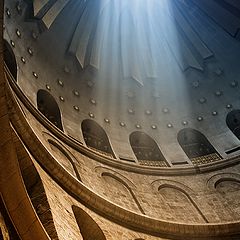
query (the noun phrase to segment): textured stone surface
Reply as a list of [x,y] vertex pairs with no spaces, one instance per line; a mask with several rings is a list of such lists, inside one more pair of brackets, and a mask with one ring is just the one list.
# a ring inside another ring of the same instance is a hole
[[[78,162],[77,168],[83,182],[87,186],[107,199],[128,209],[133,211],[140,212],[131,194],[124,184],[109,176],[102,176],[102,173],[110,173],[115,172],[118,177],[133,191],[135,196],[146,214],[147,215],[157,218],[180,222],[195,222],[202,223],[204,221],[187,197],[192,199],[201,210],[202,214],[211,222],[234,221],[239,220],[239,216],[238,211],[240,202],[236,197],[232,206],[232,200],[224,194],[219,193],[216,189],[210,189],[207,185],[208,179],[219,173],[238,173],[239,169],[239,165],[211,173],[187,176],[154,176],[142,175],[106,167],[83,155],[65,145],[65,146],[73,155]],[[167,183],[171,186],[162,190],[165,194],[157,189],[163,184]],[[240,194],[240,186],[235,184],[235,190],[234,194]],[[175,190],[174,187],[179,187],[187,194]],[[38,135],[41,136],[41,130]],[[129,186],[129,182],[133,184]],[[47,141],[43,139],[42,142]],[[39,129],[40,126],[35,130]]]
[[[133,173],[108,167],[98,163],[91,159],[83,155],[61,142],[77,161],[77,168],[84,184],[107,199],[128,209],[139,212],[133,199],[126,186],[133,190],[135,196],[146,214],[155,218],[165,219],[169,221],[204,223],[204,220],[189,199],[195,203],[208,222],[212,222],[235,221],[239,219],[237,212],[239,203],[230,206],[231,201],[227,204],[223,204],[226,200],[225,196],[220,194],[214,187],[208,185],[208,180],[213,176],[220,174],[227,173],[238,181],[237,177],[234,173],[238,172],[239,166],[231,167],[211,173],[189,176],[152,176]],[[48,144],[45,134],[43,138],[41,126],[31,120],[31,122],[38,125],[36,128],[36,133],[38,132],[42,142]],[[118,182],[115,178],[108,176],[104,176],[104,173],[110,173],[118,178]],[[235,195],[239,192],[238,185],[234,184]],[[166,183],[168,187],[162,188],[159,192],[158,189],[161,186],[166,186]],[[179,192],[176,188],[180,188],[184,192]],[[237,209],[233,210],[234,206]],[[238,202],[236,197],[236,202]]]
[[38,170],[43,178],[43,183],[45,187],[48,198],[53,214],[54,220],[57,230],[59,234],[59,240],[65,240],[67,239],[72,240],[77,239],[81,239],[81,236],[76,220],[72,211],[72,205],[78,206],[91,216],[97,223],[102,230],[107,240],[123,239],[123,240],[139,238],[148,239],[165,239],[163,238],[151,237],[151,236],[135,232],[115,224],[110,221],[103,218],[97,214],[88,209],[84,206],[75,200],[70,196],[61,188],[45,173],[37,166]]
[[[187,239],[186,235],[194,236],[190,240],[197,239],[204,229],[204,239],[239,239],[239,235],[226,238],[221,235],[231,232],[239,233],[240,209],[240,174],[239,157],[235,159],[235,165],[229,165],[225,159],[224,167],[214,169],[214,163],[209,169],[201,167],[181,169],[175,168],[175,172],[166,170],[156,171],[142,167],[138,169],[136,164],[125,164],[127,160],[134,159],[128,139],[130,132],[135,130],[135,122],[143,121],[142,127],[157,141],[168,161],[176,163],[185,162],[190,163],[177,142],[177,132],[182,128],[181,117],[170,111],[157,132],[147,125],[155,119],[155,115],[147,116],[148,120],[137,112],[131,116],[119,103],[114,102],[119,108],[109,109],[100,105],[110,101],[108,97],[89,107],[89,95],[96,94],[93,81],[94,71],[88,70],[81,75],[87,81],[79,81],[83,90],[80,97],[72,94],[73,81],[78,74],[72,61],[65,58],[66,35],[73,31],[71,24],[65,32],[61,31],[62,41],[56,43],[47,41],[49,32],[54,36],[59,32],[60,22],[55,21],[62,9],[66,9],[68,1],[57,1],[45,10],[50,18],[44,20],[50,31],[36,32],[41,35],[41,39],[33,37],[32,32],[39,28],[36,21],[25,21],[26,1],[6,1],[5,16],[6,29],[5,36],[8,41],[13,40],[15,44],[15,53],[18,64],[18,83],[11,83],[13,89],[19,94],[20,98],[5,89],[2,53],[2,37],[1,35],[0,86],[0,125],[3,130],[0,137],[1,183],[1,192],[14,225],[20,233],[21,239],[50,239],[69,240],[104,237],[108,240],[164,239],[165,234],[174,233],[174,239]],[[223,25],[222,18],[216,23],[211,22],[199,9],[193,8],[200,20],[191,22],[216,54],[216,59],[207,66],[195,65],[199,70],[206,70],[201,77],[199,72],[189,71],[184,77],[189,80],[206,78],[210,87],[205,90],[191,91],[195,98],[214,90],[214,82],[218,81],[221,87],[229,81],[219,81],[228,73],[231,79],[237,78],[238,71],[231,75],[231,67],[238,68],[234,63],[235,55],[229,62],[226,57],[218,62],[222,53],[215,43],[219,40],[233,47],[225,54],[229,58],[233,49],[239,50],[239,43],[217,27]],[[226,90],[229,94],[221,101],[225,108],[220,110],[219,119],[214,121],[209,115],[209,108],[199,108],[204,114],[204,124],[194,122],[195,115],[190,112],[191,126],[197,126],[223,155],[226,149],[240,144],[225,125],[225,116],[228,112],[224,104],[230,100],[237,104],[236,93],[230,88]],[[96,118],[103,126],[110,138],[110,143],[117,151],[117,159],[109,159],[100,153],[87,149],[83,142],[83,138],[80,127],[82,120],[88,118],[90,109],[99,114]],[[38,113],[30,110],[32,106],[23,97],[27,96],[36,107],[37,90],[46,88],[55,98],[61,109],[65,133],[60,132]],[[198,41],[193,42],[193,48],[200,51],[202,59],[213,55],[183,18],[186,13],[178,15],[180,28],[184,28],[184,34],[190,36],[190,42],[197,37]],[[196,59],[198,55],[191,56],[192,48],[187,53],[187,61],[181,64],[185,71]],[[46,60],[44,56],[48,48],[41,52],[41,46],[48,46],[55,50],[54,58]],[[0,224],[4,237],[8,240],[8,230],[5,226],[6,219],[0,213]],[[204,35],[201,29],[196,27],[199,23],[209,25],[209,36]],[[215,92],[206,102],[218,106],[217,96],[221,96]],[[124,127],[119,125],[119,113],[129,120]],[[34,6],[35,15],[40,18],[39,14],[40,4],[37,0]],[[101,108],[111,116],[111,122],[102,119],[107,118],[100,113]],[[172,117],[177,124],[167,129],[165,125]],[[60,85],[57,76],[61,76],[71,84]],[[134,103],[136,110],[144,112],[143,108],[148,106]],[[149,81],[145,85],[147,91],[157,87]],[[83,214],[73,214],[73,205],[82,210]],[[124,164],[118,157],[121,154],[128,156]],[[74,106],[80,104],[82,108],[77,112],[70,104]],[[218,66],[221,62],[226,65],[224,71]],[[182,76],[176,64],[171,72],[177,71]],[[232,31],[231,24],[226,26],[227,31]],[[65,102],[59,99],[59,95],[64,95]],[[67,133],[78,140],[78,142],[68,137]],[[189,19],[193,19],[192,12],[188,12]],[[128,94],[129,99],[133,99],[135,94]],[[206,8],[210,11],[208,3],[204,1]],[[233,18],[231,8],[228,17]],[[217,14],[213,12],[214,18],[219,19]],[[161,227],[162,232],[156,230],[157,226]],[[62,16],[66,17],[67,12],[62,12]],[[215,34],[220,38],[211,38]],[[0,13],[4,12],[1,4]],[[71,66],[64,66],[67,61]],[[20,88],[26,95],[21,95]],[[26,62],[21,61],[24,55]],[[129,83],[130,88],[136,88]],[[171,105],[177,105],[174,100]],[[144,219],[147,225],[140,221]],[[136,79],[142,86],[140,79]],[[200,103],[196,101],[192,106]],[[91,224],[98,227],[91,228]],[[144,226],[144,230],[137,227]],[[218,2],[217,7],[222,7]],[[11,13],[8,17],[7,10]],[[102,206],[98,209],[93,207]]]

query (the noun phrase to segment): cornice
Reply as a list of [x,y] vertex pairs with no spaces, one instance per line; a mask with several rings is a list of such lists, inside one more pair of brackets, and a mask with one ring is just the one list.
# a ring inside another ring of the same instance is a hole
[[[45,127],[67,144],[78,150],[83,154],[105,164],[128,170],[141,173],[154,174],[156,170],[130,166],[126,164],[112,163],[115,161],[99,155],[93,151],[89,150],[72,140],[57,129],[41,115],[27,99],[14,82],[6,70],[6,77],[8,78],[10,85],[7,85],[8,106],[11,112],[11,121],[14,128],[23,142],[27,147],[29,151],[38,162],[50,175],[58,183],[69,193],[80,202],[104,217],[126,227],[142,232],[157,236],[166,237],[173,239],[208,239],[212,237],[216,239],[226,239],[233,236],[238,236],[240,233],[240,221],[234,222],[215,224],[188,224],[165,221],[148,217],[144,215],[135,213],[112,203],[95,193],[81,182],[66,172],[64,168],[58,163],[43,145],[32,127],[26,119],[19,105],[17,98],[21,101],[36,118]],[[214,164],[222,167],[229,166],[229,162],[233,164],[239,163],[237,157],[232,159],[226,159]],[[202,171],[194,169],[182,169],[188,173],[195,170],[195,173],[210,170],[213,165],[202,166]],[[171,171],[179,172],[183,170],[179,168]],[[172,170],[163,170],[169,172]]]
[[131,163],[119,162],[121,161],[111,158],[91,149],[86,147],[80,142],[69,136],[60,130],[44,117],[29,100],[24,94],[13,79],[7,69],[5,68],[6,72],[6,76],[11,87],[18,98],[35,118],[46,128],[55,136],[69,146],[73,148],[82,154],[95,160],[99,162],[115,168],[128,171],[137,173],[150,175],[169,176],[190,175],[214,171],[235,165],[239,164],[240,160],[239,156],[230,157],[211,163],[206,164],[199,166],[194,166],[176,167],[166,168],[156,167],[142,166]]

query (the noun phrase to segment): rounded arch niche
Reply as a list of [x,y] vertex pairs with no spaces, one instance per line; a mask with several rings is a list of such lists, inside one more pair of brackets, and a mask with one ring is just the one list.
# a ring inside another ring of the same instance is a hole
[[115,158],[114,152],[113,151],[109,140],[107,135],[105,131],[98,123],[93,120],[88,119],[84,119],[86,120],[83,120],[81,126],[84,139],[87,146],[88,147],[98,151],[99,152],[109,156]]
[[63,131],[63,127],[62,125],[60,109],[59,109],[58,105],[53,96],[46,91],[41,89],[37,93],[37,106],[39,111],[52,123],[61,130]]
[[208,222],[208,221],[201,211],[197,205],[192,199],[184,190],[179,187],[172,185],[164,184],[160,186],[159,186],[158,190],[164,200],[163,206],[160,207],[164,207],[163,211],[165,211],[166,216],[166,220],[176,221],[178,222],[197,223],[201,223]]
[[132,149],[137,159],[141,165],[146,165],[164,167],[168,167],[169,165],[159,148],[157,144],[150,136],[143,132],[139,131],[134,131],[136,132],[131,133],[129,138]]
[[179,131],[177,138],[179,143],[182,148],[186,154],[193,164],[200,165],[198,164],[203,164],[219,160],[221,159],[221,157],[216,150],[204,135],[200,132],[194,129],[188,128],[186,128]]
[[15,55],[9,43],[5,40],[3,41],[4,49],[3,54],[4,58],[4,61],[7,67],[15,81],[17,81],[17,64],[16,60]]
[[228,127],[239,140],[240,140],[240,110],[238,109],[234,110],[233,110],[227,114],[226,121],[226,123]]

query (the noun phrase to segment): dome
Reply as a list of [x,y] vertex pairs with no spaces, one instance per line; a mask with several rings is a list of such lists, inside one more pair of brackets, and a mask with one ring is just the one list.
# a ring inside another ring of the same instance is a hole
[[[240,4],[233,0],[216,1],[178,0],[37,0],[5,0],[1,10],[3,15],[2,62],[3,101],[2,106],[5,119],[2,126],[6,131],[1,139],[3,150],[1,166],[3,170],[1,189],[2,195],[0,220],[4,240],[16,236],[20,239],[31,239],[34,233],[37,239],[129,239],[239,239],[240,176],[239,171],[240,108],[239,87],[240,72],[239,67],[240,44],[239,40],[240,16]],[[26,221],[26,227],[21,222],[21,210]],[[5,139],[10,139],[5,147]],[[11,196],[15,191],[18,197]]]

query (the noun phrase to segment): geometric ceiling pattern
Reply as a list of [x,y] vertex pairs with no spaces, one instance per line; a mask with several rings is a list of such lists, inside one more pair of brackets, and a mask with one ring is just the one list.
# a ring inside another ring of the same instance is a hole
[[[194,30],[194,28],[185,16],[184,7],[188,6],[189,10],[194,4],[198,5],[199,1],[192,0],[187,1],[175,0],[154,0],[150,1],[136,0],[93,0],[89,1],[83,0],[74,1],[68,0],[35,0],[33,3],[33,11],[34,17],[41,20],[47,29],[50,29],[53,23],[61,16],[61,12],[66,8],[75,8],[78,4],[79,17],[74,27],[67,51],[75,57],[83,70],[89,65],[99,70],[102,69],[107,69],[110,64],[116,67],[115,72],[121,72],[124,78],[132,78],[142,85],[144,85],[143,79],[150,78],[159,78],[166,67],[166,62],[176,61],[182,71],[191,68],[204,72],[204,61],[214,55]],[[239,11],[237,3],[233,0],[223,1],[208,1],[203,0],[199,6],[233,36],[237,36],[238,31],[240,24],[240,20],[234,15],[235,11]],[[217,14],[224,10],[227,21],[222,22],[220,16],[224,14]],[[226,2],[232,8],[223,8],[222,2]]]

